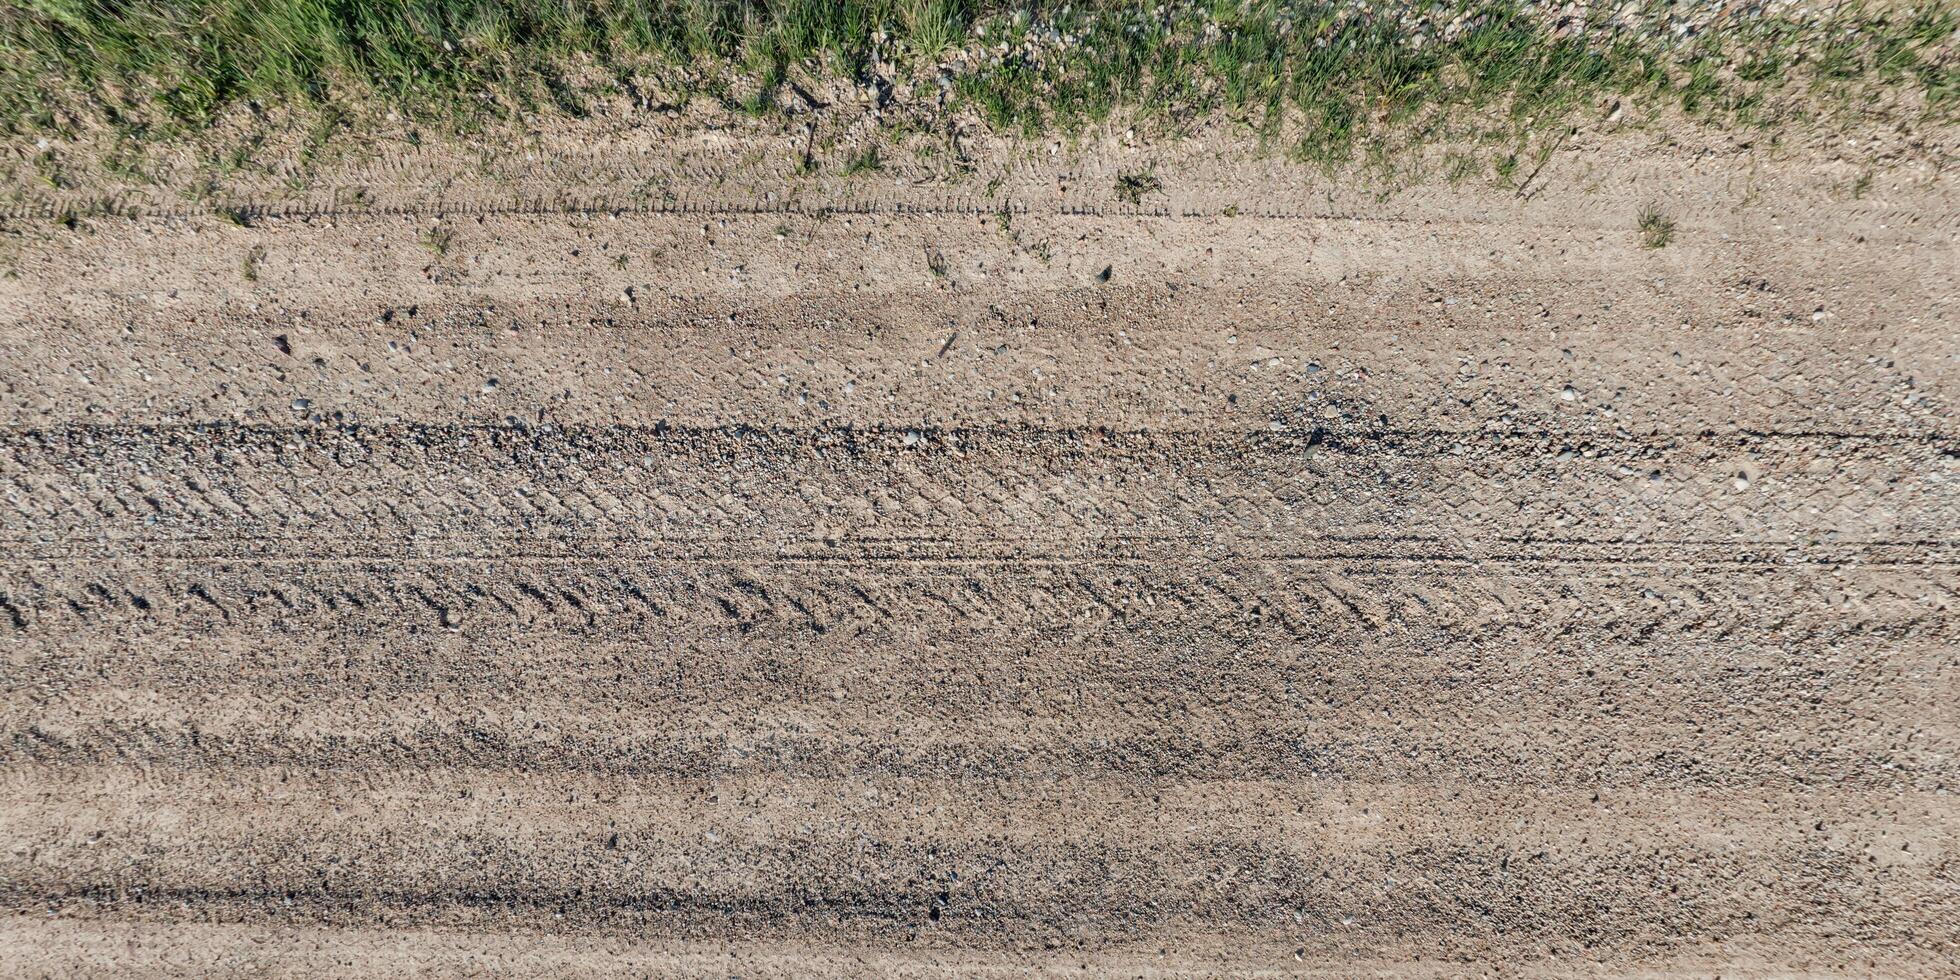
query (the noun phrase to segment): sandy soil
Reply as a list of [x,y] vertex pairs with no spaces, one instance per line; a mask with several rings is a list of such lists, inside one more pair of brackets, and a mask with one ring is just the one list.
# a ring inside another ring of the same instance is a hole
[[[496,975],[633,976],[1949,976],[1960,953],[1960,617],[1956,197],[1934,168],[1900,165],[1852,195],[1854,169],[1825,159],[1579,139],[1522,192],[1431,185],[1382,199],[1272,161],[1139,149],[996,160],[963,184],[702,177],[701,144],[543,161],[498,180],[432,153],[354,174],[345,189],[266,201],[242,225],[189,205],[147,215],[9,221],[0,330],[0,972],[23,976]],[[1634,215],[1656,203],[1680,223],[1667,248],[1640,248]],[[1148,164],[1165,191],[1119,202],[1110,175]]]

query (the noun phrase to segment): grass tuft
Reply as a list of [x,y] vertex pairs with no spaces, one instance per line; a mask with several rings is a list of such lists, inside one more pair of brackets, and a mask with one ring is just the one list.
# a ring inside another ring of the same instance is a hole
[[883,167],[883,161],[878,147],[870,146],[850,159],[843,170],[844,176],[854,176],[881,171]]
[[1119,199],[1131,205],[1139,205],[1146,195],[1162,191],[1162,182],[1152,173],[1126,173],[1119,176],[1115,183],[1114,192]]
[[454,248],[455,236],[453,230],[445,226],[437,225],[422,235],[420,241],[424,248],[438,259],[446,258]]
[[1671,242],[1676,228],[1675,222],[1660,211],[1657,205],[1650,204],[1643,207],[1637,217],[1637,228],[1642,247],[1651,250],[1663,248]]

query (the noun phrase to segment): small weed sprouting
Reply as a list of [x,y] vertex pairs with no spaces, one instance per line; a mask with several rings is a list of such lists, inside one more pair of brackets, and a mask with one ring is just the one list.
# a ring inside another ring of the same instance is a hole
[[937,279],[944,281],[950,278],[949,267],[943,254],[937,248],[927,245],[924,250],[927,267],[931,274]]
[[1663,248],[1669,244],[1673,237],[1676,226],[1674,221],[1663,214],[1656,205],[1649,204],[1641,209],[1637,218],[1637,227],[1642,247],[1651,250]]
[[41,152],[35,157],[36,173],[38,181],[52,190],[61,190],[68,186],[58,159],[53,150]]
[[266,250],[263,246],[255,245],[250,248],[242,259],[241,272],[245,282],[257,283],[260,278],[260,270],[266,255]]
[[847,163],[843,171],[844,176],[854,176],[881,171],[883,167],[883,162],[878,147],[874,145],[867,148],[861,153],[851,158]]
[[439,259],[448,257],[454,245],[454,231],[442,225],[437,225],[425,233],[420,239],[422,246]]
[[1455,185],[1479,175],[1482,171],[1482,161],[1471,153],[1451,152],[1447,158],[1447,167],[1445,178],[1450,184]]
[[1152,172],[1126,173],[1119,176],[1115,182],[1114,189],[1117,198],[1133,206],[1140,205],[1145,195],[1162,191],[1162,183]]
[[1519,166],[1519,159],[1517,153],[1508,153],[1496,159],[1493,164],[1493,171],[1497,180],[1500,185],[1508,188],[1514,186],[1514,179]]

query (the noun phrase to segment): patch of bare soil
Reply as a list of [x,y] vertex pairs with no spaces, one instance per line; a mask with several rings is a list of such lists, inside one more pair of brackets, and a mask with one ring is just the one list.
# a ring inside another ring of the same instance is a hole
[[[1960,703],[1955,195],[1934,170],[1903,166],[1872,182],[1822,161],[1578,139],[1521,189],[1427,185],[1382,198],[1280,163],[1199,148],[987,156],[966,183],[712,175],[694,145],[541,159],[500,176],[433,152],[351,176],[361,193],[273,200],[245,215],[200,209],[11,219],[0,309],[0,955],[8,975],[1122,976],[1942,976],[1960,953]],[[1658,249],[1637,226],[1650,209],[1674,224]]]

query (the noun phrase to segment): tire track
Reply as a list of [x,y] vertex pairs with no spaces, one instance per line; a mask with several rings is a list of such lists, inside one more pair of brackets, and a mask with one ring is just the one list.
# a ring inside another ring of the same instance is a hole
[[[1883,200],[1832,203],[1819,175],[1745,214],[1712,169],[1635,160],[1682,221],[1678,245],[1645,251],[1631,238],[1632,188],[1469,207],[1442,190],[1379,203],[1295,179],[1233,215],[1234,182],[1114,208],[1101,189],[1129,160],[1098,151],[1083,163],[1008,165],[1000,196],[767,186],[768,162],[740,171],[607,157],[495,164],[435,194],[451,162],[430,155],[361,172],[382,186],[296,202],[233,188],[204,205],[142,211],[133,199],[22,232],[1,301],[0,485],[0,972],[57,975],[463,974],[861,976],[1086,975],[1942,975],[1956,942],[1954,787],[1960,778],[1960,470],[1947,213],[1895,180]],[[659,180],[711,172],[734,178],[662,197]]]

